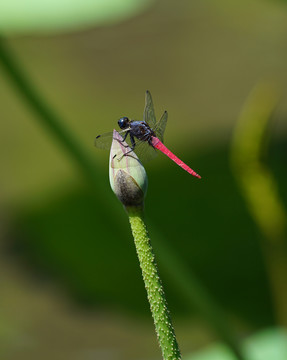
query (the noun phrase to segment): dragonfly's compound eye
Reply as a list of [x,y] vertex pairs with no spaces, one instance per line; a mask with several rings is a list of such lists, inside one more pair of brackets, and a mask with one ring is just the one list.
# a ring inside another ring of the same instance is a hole
[[121,129],[127,129],[129,126],[130,121],[129,120],[127,117],[123,117],[118,120],[118,124]]

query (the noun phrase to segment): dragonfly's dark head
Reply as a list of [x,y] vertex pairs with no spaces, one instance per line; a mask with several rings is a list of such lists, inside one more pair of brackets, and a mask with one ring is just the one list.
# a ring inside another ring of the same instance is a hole
[[123,130],[128,128],[130,125],[130,119],[129,121],[128,117],[123,117],[119,119],[118,122],[119,127]]

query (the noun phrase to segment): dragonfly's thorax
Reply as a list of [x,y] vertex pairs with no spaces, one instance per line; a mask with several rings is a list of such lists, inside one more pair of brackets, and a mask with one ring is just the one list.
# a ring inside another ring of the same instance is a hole
[[139,139],[140,140],[149,141],[153,135],[154,137],[155,135],[155,133],[145,121],[131,121],[130,124],[130,130],[129,130],[131,135]]

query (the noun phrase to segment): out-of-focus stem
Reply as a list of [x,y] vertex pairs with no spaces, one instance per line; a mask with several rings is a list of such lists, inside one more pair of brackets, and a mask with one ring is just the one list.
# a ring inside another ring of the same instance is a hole
[[158,339],[164,360],[179,360],[181,357],[167,305],[167,303],[164,292],[158,272],[154,254],[143,218],[141,207],[126,207],[132,231],[143,277],[152,314]]
[[250,212],[264,236],[265,240],[262,244],[267,269],[273,294],[273,298],[278,321],[282,325],[287,326],[287,256],[286,233],[287,216],[286,211],[281,201],[276,181],[273,175],[266,164],[262,160],[262,155],[265,148],[265,140],[269,123],[277,102],[277,98],[271,88],[266,86],[258,86],[252,93],[243,110],[234,132],[234,137],[232,145],[231,158],[232,166],[237,180]]
[[49,106],[44,99],[34,87],[25,72],[20,63],[17,61],[15,56],[8,47],[4,38],[0,36],[0,63],[13,84],[25,101],[28,106],[32,109],[37,116],[37,120],[41,122],[53,135],[71,157],[81,168],[88,176],[94,180],[96,180],[95,164],[89,157],[82,147],[64,125],[61,120]]

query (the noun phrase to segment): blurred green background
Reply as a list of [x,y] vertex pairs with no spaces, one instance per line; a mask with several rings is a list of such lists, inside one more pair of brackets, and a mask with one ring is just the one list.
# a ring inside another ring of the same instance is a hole
[[[36,11],[36,24],[24,13],[1,26],[0,31],[7,36],[7,44],[45,101],[61,116],[63,123],[94,161],[98,180],[91,183],[57,140],[27,105],[0,65],[0,238],[1,242],[0,281],[0,354],[2,359],[100,359],[104,360],[155,359],[160,358],[144,287],[127,218],[122,206],[111,192],[108,180],[108,153],[92,147],[95,136],[113,129],[119,116],[142,119],[145,89],[151,90],[157,117],[166,109],[170,115],[165,137],[165,144],[204,178],[200,181],[190,176],[161,154],[146,166],[150,183],[145,205],[146,218],[180,346],[184,355],[200,349],[219,338],[211,324],[201,316],[166,268],[158,238],[169,246],[190,272],[195,274],[219,306],[225,309],[227,317],[241,340],[258,330],[286,323],[279,316],[264,248],[264,236],[249,210],[231,169],[230,152],[234,129],[250,92],[262,80],[277,88],[279,101],[268,130],[269,145],[265,158],[278,186],[281,203],[286,204],[287,106],[287,4],[283,1],[190,1],[147,1],[111,2],[108,15],[102,19],[96,9],[78,12],[86,21],[81,21],[65,12],[53,24],[53,13],[43,27]],[[287,304],[286,292],[279,287],[279,298]],[[65,27],[65,17],[73,19]]]

